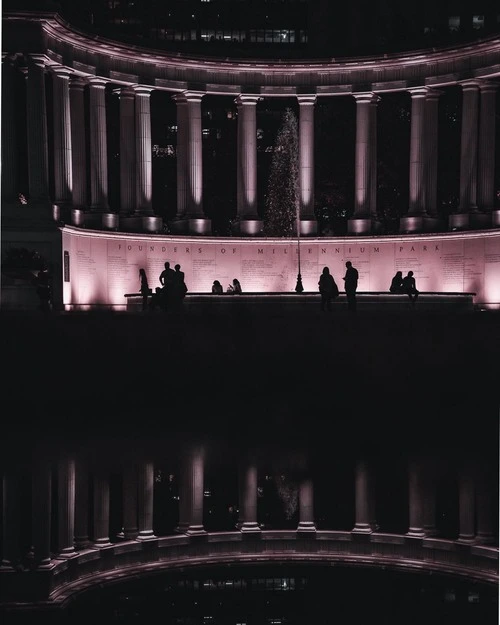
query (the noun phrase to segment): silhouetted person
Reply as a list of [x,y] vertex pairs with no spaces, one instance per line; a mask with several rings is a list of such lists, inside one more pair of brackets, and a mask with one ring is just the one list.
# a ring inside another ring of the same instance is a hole
[[155,310],[158,308],[162,308],[163,306],[162,288],[160,287],[156,287],[154,292],[151,297],[149,304],[150,310]]
[[176,264],[171,288],[170,300],[173,308],[176,310],[180,310],[183,301],[188,290],[184,278],[185,274],[181,270],[181,266],[178,264]]
[[415,303],[418,297],[419,292],[416,287],[416,281],[414,277],[413,271],[409,270],[407,274],[403,279],[402,285],[403,289],[403,292],[407,294],[410,300],[411,306],[415,305]]
[[145,271],[142,267],[140,270],[139,268],[140,286],[140,292],[142,296],[142,311],[147,310],[148,306],[148,299],[152,292],[149,286],[147,276]]
[[162,307],[165,311],[167,309],[169,304],[172,297],[172,288],[175,278],[175,271],[170,268],[170,264],[167,260],[164,264],[164,269],[159,276],[159,280],[162,287]]
[[36,292],[38,296],[39,300],[39,305],[40,309],[44,312],[49,312],[51,309],[51,303],[52,297],[50,281],[50,276],[47,268],[43,267],[38,273],[36,279]]
[[357,269],[353,267],[351,261],[347,261],[345,264],[346,268],[346,272],[344,277],[343,277],[348,306],[348,311],[352,312],[356,312],[356,292],[358,283],[358,279],[359,275]]
[[318,283],[321,296],[321,310],[323,311],[327,310],[332,311],[332,300],[339,295],[339,290],[333,277],[330,273],[329,268],[325,266],[323,270]]
[[233,278],[233,292],[236,294],[240,294],[242,293],[242,289],[239,280],[235,278],[234,280]]
[[403,278],[402,271],[397,271],[393,278],[391,282],[390,289],[389,289],[391,293],[404,293],[403,284]]
[[215,280],[214,281],[212,285],[212,294],[223,294],[223,288],[220,282],[221,281]]

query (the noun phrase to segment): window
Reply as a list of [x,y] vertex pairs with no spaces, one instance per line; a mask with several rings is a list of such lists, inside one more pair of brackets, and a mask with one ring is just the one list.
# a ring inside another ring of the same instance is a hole
[[472,26],[474,30],[479,30],[484,29],[484,15],[473,15],[472,22]]
[[448,27],[450,32],[458,31],[460,28],[460,16],[450,16],[448,20]]

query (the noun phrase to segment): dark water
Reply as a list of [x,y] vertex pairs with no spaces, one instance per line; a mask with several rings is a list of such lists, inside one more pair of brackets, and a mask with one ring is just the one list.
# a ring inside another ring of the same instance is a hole
[[151,577],[83,595],[67,609],[68,622],[91,622],[96,616],[108,623],[164,623],[168,625],[328,625],[335,623],[346,625],[361,625],[372,623],[391,625],[411,624],[454,625],[458,624],[491,625],[498,623],[498,595],[496,586],[432,574],[408,573],[377,569],[364,569],[342,566],[240,566],[200,570],[196,572]]

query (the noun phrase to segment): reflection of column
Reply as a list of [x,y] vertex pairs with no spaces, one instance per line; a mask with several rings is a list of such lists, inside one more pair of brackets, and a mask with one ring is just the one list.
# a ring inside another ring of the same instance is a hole
[[69,90],[70,94],[71,145],[72,171],[72,203],[74,208],[84,208],[87,204],[87,181],[86,158],[85,121],[84,94],[85,82],[80,78],[72,76],[70,80]]
[[314,491],[313,482],[311,478],[307,476],[302,476],[299,485],[299,521],[297,531],[315,532],[316,528],[314,520]]
[[474,541],[475,535],[475,496],[474,479],[470,465],[467,463],[460,467],[459,478],[459,535],[458,542],[470,543]]
[[75,547],[78,549],[86,549],[90,544],[88,527],[89,493],[88,468],[87,463],[82,456],[78,456],[76,461],[75,474]]
[[300,213],[301,219],[315,219],[314,210],[314,107],[316,100],[316,96],[296,96],[299,103],[299,164],[300,196]]
[[[151,121],[150,100],[152,88],[137,86],[133,88],[135,93],[135,137],[136,159],[136,213],[147,215],[153,215],[152,204],[152,160],[151,137]],[[200,118],[199,122],[200,126],[200,169],[201,167],[201,107],[200,110]],[[200,196],[201,194],[201,181],[200,183]]]
[[426,104],[427,88],[423,87],[408,90],[411,96],[411,125],[410,148],[409,183],[409,204],[408,215],[413,216],[425,215],[426,189],[426,170],[424,125]]
[[355,525],[352,531],[358,533],[371,533],[372,529],[369,490],[369,473],[367,464],[365,460],[359,459],[356,464],[355,483]]
[[1,189],[2,197],[7,200],[15,199],[20,189],[18,189],[18,147],[16,125],[16,108],[20,105],[16,101],[15,95],[16,91],[15,86],[15,71],[9,59],[5,58],[2,62],[2,98],[1,121],[1,131],[2,135],[1,144],[2,161],[1,174]]
[[479,81],[472,80],[462,83],[462,116],[461,139],[460,178],[460,200],[458,210],[459,213],[466,213],[477,208],[477,158],[478,136],[478,105]]
[[425,161],[426,175],[426,188],[425,209],[428,215],[436,217],[438,212],[437,207],[437,175],[438,153],[438,120],[439,98],[442,92],[434,90],[428,90],[425,101],[425,123],[424,127],[425,139],[424,138],[426,157]]
[[105,93],[106,81],[100,78],[92,78],[89,80],[90,102],[90,167],[91,189],[91,208],[94,209],[104,211],[108,209],[108,177],[107,154],[106,117],[106,108]]
[[43,57],[32,56],[29,60],[27,78],[27,123],[29,192],[31,201],[48,200],[49,193],[48,172],[48,148],[45,87],[45,66]]
[[123,537],[127,540],[135,539],[138,535],[138,523],[137,519],[138,503],[138,493],[137,468],[134,464],[129,462],[125,467],[123,473],[122,495],[123,501]]
[[94,510],[93,536],[94,546],[99,547],[109,546],[111,544],[109,538],[109,513],[110,507],[109,476],[102,470],[97,470],[94,474],[93,492]]
[[64,456],[59,459],[58,468],[58,494],[57,498],[58,504],[58,557],[67,557],[75,554],[74,541],[75,515],[75,463],[73,458]]
[[70,110],[70,95],[69,90],[70,70],[61,66],[56,66],[52,68],[53,100],[53,126],[54,148],[54,199],[56,203],[69,203],[72,197],[72,152]]
[[181,219],[185,217],[187,212],[187,173],[186,169],[187,165],[187,127],[188,121],[187,100],[183,94],[174,96],[176,104],[177,136],[176,154],[177,164],[177,209],[176,218]]
[[256,105],[260,98],[256,96],[239,95],[236,101],[238,113],[237,144],[237,214],[240,219],[258,219],[257,206],[257,166]]
[[124,215],[132,213],[135,207],[135,196],[136,174],[135,160],[136,156],[135,151],[135,117],[134,94],[132,89],[123,88],[119,92],[120,130],[120,213]]
[[356,105],[356,127],[355,160],[355,187],[354,218],[366,218],[370,217],[370,213],[372,168],[371,162],[372,158],[372,152],[371,143],[373,140],[373,132],[372,128],[373,120],[373,114],[372,103],[378,98],[372,93],[354,94]]
[[409,462],[408,472],[409,484],[409,529],[406,535],[416,537],[424,537],[423,520],[423,479],[421,462],[415,458],[411,458]]
[[35,561],[39,567],[50,566],[51,560],[51,512],[52,500],[51,467],[49,461],[45,458],[39,458],[34,464],[33,468],[32,485],[32,494],[33,544]]
[[1,567],[14,567],[19,557],[19,538],[20,516],[20,480],[15,470],[10,467],[6,467],[4,471],[2,493],[3,497],[2,506],[2,556]]
[[257,468],[253,460],[245,457],[239,468],[239,518],[238,525],[242,532],[257,532],[261,530],[257,521],[257,496],[258,474]]
[[478,185],[477,194],[478,206],[483,210],[488,212],[492,210],[494,205],[494,185],[495,153],[495,125],[496,95],[497,85],[492,83],[484,82],[480,82],[480,113],[478,167]]
[[138,530],[139,528],[138,540],[145,540],[155,538],[153,531],[153,500],[154,478],[154,470],[153,463],[149,461],[140,460],[138,466]]
[[203,450],[199,447],[192,447],[186,451],[181,469],[180,484],[180,492],[179,523],[177,531],[186,533],[187,535],[205,533],[203,525],[203,497],[204,465]]

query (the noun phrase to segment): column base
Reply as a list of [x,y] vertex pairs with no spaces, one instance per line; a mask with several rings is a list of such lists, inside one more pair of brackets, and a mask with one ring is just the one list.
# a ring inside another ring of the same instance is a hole
[[85,211],[82,209],[75,209],[75,208],[71,210],[71,215],[70,217],[71,221],[71,225],[75,226],[76,227],[84,227],[84,219]]
[[135,540],[140,541],[147,541],[157,539],[157,538],[156,534],[155,536],[152,530],[147,531],[139,532]]
[[423,529],[419,528],[410,528],[408,532],[404,535],[412,538],[425,538],[425,533]]
[[105,539],[99,539],[96,541],[92,542],[92,547],[97,549],[106,548],[112,546],[112,544],[108,538]]
[[500,227],[500,210],[492,210],[491,213],[491,226],[494,227]]
[[460,544],[470,545],[475,543],[475,536],[473,535],[459,535],[458,539],[455,541]]
[[354,527],[351,531],[351,533],[360,534],[371,534],[373,531],[371,524],[363,523],[356,523]]
[[426,537],[435,537],[439,535],[439,534],[438,530],[434,527],[428,527],[424,526],[424,532]]
[[[305,237],[310,236],[314,236],[318,234],[318,224],[316,219],[300,218],[300,235]],[[295,220],[293,227],[293,234],[297,236],[297,223]]]
[[450,214],[448,218],[448,230],[453,231],[467,230],[469,227],[469,213],[457,213],[455,214]]
[[206,530],[204,529],[203,525],[196,525],[182,524],[178,525],[175,531],[179,533],[185,534],[189,536],[198,535],[203,535],[207,534]]
[[56,567],[56,563],[52,561],[53,560],[47,558],[39,562],[36,567],[37,570],[51,570]]
[[150,216],[142,216],[142,231],[144,232],[157,234],[162,233],[163,229],[163,218],[156,216],[152,215]]
[[481,545],[491,545],[495,543],[495,538],[493,534],[478,534],[475,539],[474,544]]
[[491,213],[481,212],[473,212],[469,214],[469,220],[470,228],[477,229],[487,229],[491,227],[492,219]]
[[316,527],[314,523],[315,522],[309,521],[311,522],[305,521],[300,521],[297,527],[297,532],[304,533],[315,533],[316,531]]
[[212,231],[211,219],[203,218],[188,218],[188,228],[189,234],[204,235],[210,235]]
[[120,221],[118,213],[103,213],[101,216],[101,224],[103,229],[106,230],[117,231],[119,227]]
[[245,236],[258,236],[262,235],[263,229],[263,220],[256,218],[241,218],[241,219],[234,221],[232,225],[232,230],[233,234]]
[[188,218],[176,218],[167,222],[168,229],[171,234],[188,234]]
[[241,532],[246,534],[249,533],[261,533],[261,529],[258,523],[256,522],[244,522],[241,524],[239,524],[239,528],[238,528]]
[[369,216],[368,218],[352,218],[348,220],[347,225],[347,230],[348,234],[359,235],[363,235],[372,233],[372,220]]
[[73,547],[65,549],[55,555],[54,558],[60,560],[64,560],[74,558],[78,556],[80,552],[76,551]]
[[400,218],[399,227],[399,233],[404,234],[419,233],[425,231],[424,223],[425,217],[422,215],[409,215]]
[[83,550],[87,549],[91,547],[91,541],[87,538],[75,538],[75,548],[78,550]]

